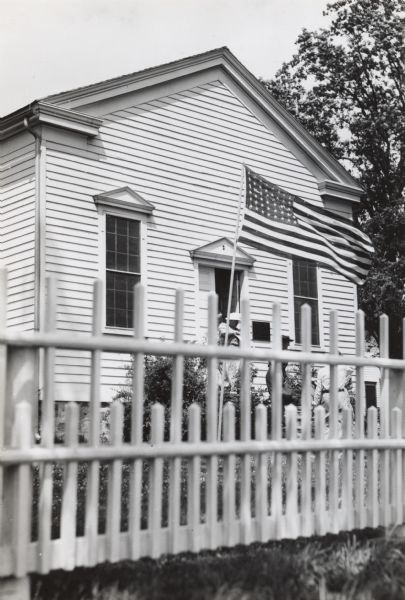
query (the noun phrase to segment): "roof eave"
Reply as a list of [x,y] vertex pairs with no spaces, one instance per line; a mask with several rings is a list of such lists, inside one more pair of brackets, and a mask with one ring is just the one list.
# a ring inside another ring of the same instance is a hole
[[32,128],[41,125],[47,125],[60,128],[88,136],[93,136],[97,135],[103,120],[80,112],[53,105],[43,101],[36,101],[9,115],[0,120],[0,140],[2,141],[24,131],[28,128]]

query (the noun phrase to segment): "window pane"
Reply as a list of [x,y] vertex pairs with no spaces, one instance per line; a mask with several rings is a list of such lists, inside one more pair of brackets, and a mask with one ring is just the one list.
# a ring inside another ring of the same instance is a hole
[[128,251],[128,236],[118,235],[116,237],[116,251],[122,253],[127,253]]
[[141,256],[137,255],[130,254],[128,258],[129,258],[129,266],[128,270],[131,272],[139,273],[140,271],[140,257]]
[[117,251],[116,258],[116,269],[119,270],[124,271],[128,271],[128,258],[127,254],[119,253]]
[[115,233],[116,229],[116,217],[110,216],[112,215],[107,215],[106,218],[106,229],[107,233]]
[[126,219],[116,217],[116,230],[118,235],[122,235],[127,236],[128,234],[128,220]]
[[135,275],[118,273],[107,271],[106,315],[106,320],[107,326],[129,328],[133,327],[133,287],[140,279],[140,275]]
[[252,333],[254,341],[259,341],[270,342],[270,323],[262,321],[252,321]]
[[313,298],[317,298],[317,277],[316,264],[312,262],[295,260],[293,264],[294,295]]

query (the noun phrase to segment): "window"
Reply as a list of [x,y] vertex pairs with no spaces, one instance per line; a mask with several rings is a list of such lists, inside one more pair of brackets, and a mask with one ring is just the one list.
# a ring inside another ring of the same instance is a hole
[[295,339],[296,343],[301,343],[302,339],[301,334],[301,306],[308,303],[311,307],[312,319],[311,327],[312,335],[312,345],[319,345],[320,341],[319,330],[318,300],[317,277],[317,270],[316,263],[304,260],[294,260],[293,265],[294,310],[295,326]]
[[270,342],[270,322],[266,321],[252,321],[252,333],[253,341],[257,341]]
[[365,382],[365,392],[366,408],[375,407],[377,406],[377,386],[376,382]]
[[[215,268],[215,290],[218,296],[218,312],[222,314],[224,320],[227,316],[228,300],[231,270],[227,269]],[[231,304],[230,312],[239,312],[240,308],[239,304],[241,284],[241,271],[235,271],[234,276]]]
[[139,282],[141,277],[140,252],[140,225],[139,221],[106,214],[106,325],[110,327],[133,328],[133,289],[135,284]]

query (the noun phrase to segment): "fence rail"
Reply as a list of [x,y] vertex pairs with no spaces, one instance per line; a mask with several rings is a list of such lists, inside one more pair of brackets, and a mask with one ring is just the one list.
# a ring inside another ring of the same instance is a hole
[[[134,338],[116,339],[101,334],[102,285],[95,282],[92,335],[61,334],[56,331],[56,284],[52,281],[48,288],[47,324],[45,333],[27,333],[4,330],[4,314],[0,319],[0,371],[5,375],[1,382],[0,396],[5,400],[0,426],[4,446],[0,456],[1,511],[0,576],[23,577],[26,573],[65,569],[111,561],[210,548],[346,530],[361,527],[402,524],[405,507],[403,476],[405,443],[402,427],[402,411],[389,396],[389,373],[393,369],[400,373],[405,384],[405,360],[389,360],[387,349],[388,320],[381,318],[381,337],[384,345],[379,358],[364,357],[364,318],[359,311],[356,322],[357,347],[355,356],[339,356],[337,312],[332,311],[330,321],[330,354],[311,353],[311,318],[309,306],[302,307],[302,352],[281,351],[281,306],[273,305],[272,350],[250,349],[248,301],[242,301],[242,331],[240,348],[217,346],[217,296],[209,295],[207,345],[183,343],[183,292],[176,292],[174,341],[165,344],[144,340],[144,287],[136,286]],[[55,348],[86,349],[91,353],[90,430],[88,442],[79,444],[79,407],[73,403],[67,407],[64,443],[54,446],[54,384]],[[110,437],[107,443],[100,440],[100,407],[101,355],[103,351],[134,354],[134,376],[132,393],[131,443],[123,443],[123,404],[116,402],[111,407]],[[149,441],[144,441],[144,354],[173,356],[170,423],[166,423],[164,408],[159,402],[153,405]],[[15,389],[16,360],[22,360],[22,350],[44,348],[44,386],[40,443],[34,441],[32,384],[21,390]],[[182,391],[184,374],[184,357],[199,356],[207,358],[207,383],[205,407],[193,402],[184,418]],[[218,439],[218,362],[231,359],[239,359],[241,371],[239,406],[229,402],[224,406],[222,439]],[[251,406],[251,361],[272,361],[272,406]],[[303,379],[298,417],[296,406],[287,406],[283,414],[281,362],[288,360],[301,364]],[[311,364],[330,364],[330,411],[311,406]],[[353,365],[356,372],[356,395],[354,409],[338,410],[338,368],[339,364]],[[379,423],[376,408],[365,409],[364,367],[372,365],[382,369],[382,391]],[[187,441],[181,434],[187,417]]]

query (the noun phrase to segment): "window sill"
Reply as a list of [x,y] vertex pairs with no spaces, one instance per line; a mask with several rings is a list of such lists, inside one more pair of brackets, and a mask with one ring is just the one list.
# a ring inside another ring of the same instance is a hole
[[[318,345],[311,345],[310,352],[321,353],[325,353],[326,351],[322,346]],[[302,352],[303,350],[302,344],[293,344],[295,345],[289,347],[288,350],[299,352]]]
[[128,336],[126,337],[132,336],[133,338],[134,334],[134,333],[133,329],[118,328],[110,327],[105,327],[102,331],[103,334],[109,335]]

